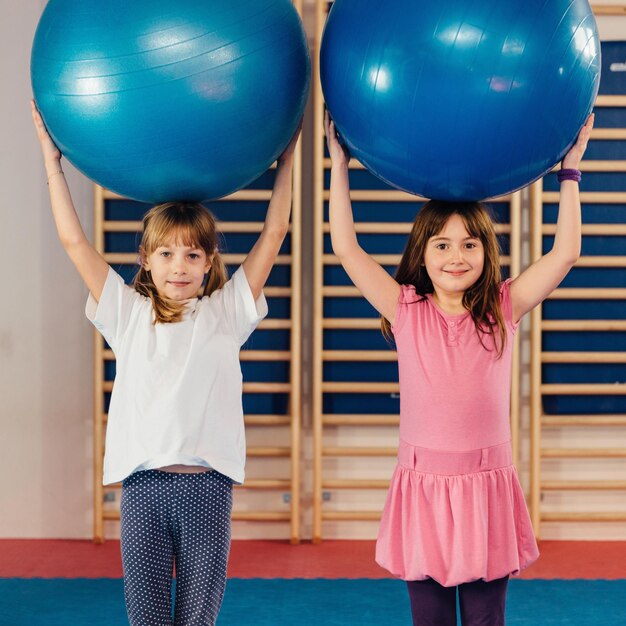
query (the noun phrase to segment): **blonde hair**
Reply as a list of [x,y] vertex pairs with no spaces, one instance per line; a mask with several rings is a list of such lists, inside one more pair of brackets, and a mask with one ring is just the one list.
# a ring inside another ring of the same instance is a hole
[[[417,294],[424,296],[434,291],[434,287],[424,264],[424,257],[427,244],[430,238],[440,233],[452,215],[457,214],[461,217],[470,236],[480,239],[484,249],[484,265],[482,273],[478,280],[466,290],[463,296],[463,306],[470,312],[482,344],[484,335],[490,335],[498,350],[498,358],[502,356],[506,340],[506,327],[500,304],[500,284],[501,280],[500,251],[492,217],[486,206],[477,202],[450,202],[431,200],[425,204],[417,214],[406,247],[395,275],[396,280],[401,284],[414,285]],[[381,328],[386,338],[392,339],[391,325],[388,320],[382,317]]]
[[185,304],[160,296],[152,279],[151,272],[144,268],[143,261],[159,247],[170,243],[173,236],[180,244],[204,250],[208,258],[212,258],[208,276],[203,291],[203,295],[209,295],[224,285],[228,278],[226,268],[218,250],[218,233],[213,215],[200,203],[170,202],[157,205],[150,209],[143,218],[143,233],[140,245],[141,264],[132,284],[136,291],[151,299],[155,315],[154,323],[169,323],[181,321]]

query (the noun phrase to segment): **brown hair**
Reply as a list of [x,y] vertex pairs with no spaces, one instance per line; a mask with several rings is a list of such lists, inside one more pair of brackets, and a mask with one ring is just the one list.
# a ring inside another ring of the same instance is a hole
[[[466,290],[463,296],[463,306],[470,312],[481,341],[485,345],[481,336],[491,335],[494,345],[498,346],[498,358],[502,355],[506,339],[506,328],[500,304],[499,287],[501,279],[500,252],[492,217],[487,207],[477,202],[451,202],[432,200],[425,204],[417,214],[406,247],[395,275],[396,280],[401,284],[414,285],[417,294],[423,295],[433,293],[434,287],[424,264],[424,257],[427,244],[430,238],[440,233],[451,216],[457,214],[461,217],[470,236],[477,238],[482,242],[484,249],[484,265],[482,273],[478,280]],[[382,317],[382,331],[386,338],[392,339],[391,325],[389,321]]]
[[155,317],[154,323],[169,323],[181,321],[185,304],[160,296],[152,279],[151,272],[143,267],[143,261],[159,247],[171,241],[172,236],[183,245],[203,249],[208,258],[212,258],[207,280],[202,295],[209,295],[227,281],[227,271],[218,251],[218,233],[214,216],[200,203],[170,202],[157,205],[150,209],[143,218],[143,233],[140,245],[141,264],[133,282],[136,291],[152,300]]

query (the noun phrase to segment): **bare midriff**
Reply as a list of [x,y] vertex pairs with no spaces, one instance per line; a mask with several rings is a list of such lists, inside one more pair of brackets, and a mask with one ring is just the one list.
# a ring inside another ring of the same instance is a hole
[[202,466],[176,465],[170,465],[159,468],[158,467],[159,471],[178,473],[199,473],[212,471],[206,467]]

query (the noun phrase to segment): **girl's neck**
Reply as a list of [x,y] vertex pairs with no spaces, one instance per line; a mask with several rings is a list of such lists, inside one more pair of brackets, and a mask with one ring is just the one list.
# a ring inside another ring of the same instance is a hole
[[434,290],[432,296],[434,301],[440,309],[441,309],[446,313],[452,315],[459,315],[467,312],[467,310],[463,304],[463,297],[464,293],[447,293]]

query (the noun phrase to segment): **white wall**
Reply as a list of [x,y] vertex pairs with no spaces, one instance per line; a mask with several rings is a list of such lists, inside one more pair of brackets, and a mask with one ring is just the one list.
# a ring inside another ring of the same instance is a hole
[[[43,168],[30,117],[29,54],[34,31],[45,2],[41,0],[0,0],[0,75],[3,79],[0,115],[0,190],[0,263],[2,282],[0,313],[0,537],[60,537],[85,538],[91,536],[92,329],[83,314],[86,291],[57,241],[50,213]],[[91,184],[65,164],[77,209],[87,233],[92,231]],[[603,39],[623,39],[626,35],[625,18],[601,18],[599,22]],[[354,536],[373,536],[375,525],[363,523],[362,528],[337,527],[331,534]],[[312,0],[308,0],[305,21],[310,34],[314,31]],[[310,431],[305,431],[305,449],[310,450]],[[304,186],[310,190],[310,178]]]
[[[53,228],[42,163],[30,117],[29,102],[31,95],[29,69],[31,41],[45,1],[2,0],[0,7],[0,75],[3,81],[0,118],[2,143],[0,158],[0,259],[3,281],[0,311],[0,537],[86,537],[90,534],[91,416],[91,331],[82,311],[86,291],[59,244]],[[91,185],[66,165],[80,216],[88,232],[91,228]]]

